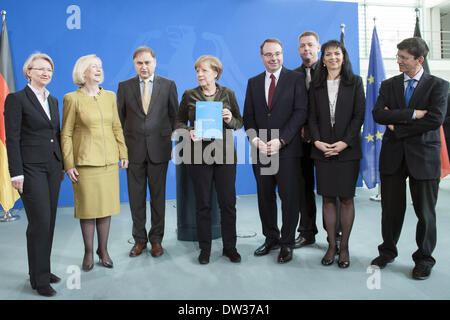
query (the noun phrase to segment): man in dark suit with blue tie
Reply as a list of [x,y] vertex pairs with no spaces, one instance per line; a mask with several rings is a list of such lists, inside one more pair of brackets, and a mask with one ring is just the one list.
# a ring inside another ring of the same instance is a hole
[[[248,82],[244,107],[244,125],[252,147],[253,168],[257,184],[258,204],[263,233],[266,238],[265,243],[254,252],[255,256],[267,255],[271,250],[281,247],[278,257],[278,263],[285,263],[292,259],[299,208],[299,192],[300,158],[302,154],[300,131],[307,118],[307,96],[303,74],[288,70],[282,66],[283,62],[283,54],[281,42],[273,37],[264,41],[260,48],[261,58],[265,66],[266,71],[252,78]],[[281,201],[282,211],[282,224],[281,233],[277,223],[277,207],[276,190],[277,186]]]
[[422,280],[428,278],[435,263],[432,253],[436,244],[436,215],[435,211],[440,177],[440,127],[443,123],[447,107],[448,82],[425,72],[422,66],[429,50],[423,38],[407,38],[398,44],[397,62],[402,73],[382,82],[378,98],[373,110],[373,117],[375,121],[388,127],[384,135],[380,157],[380,167],[382,210],[382,232],[383,242],[378,248],[380,255],[371,262],[382,269],[398,255],[396,246],[400,236],[406,208],[406,179],[409,178],[409,186],[415,212],[418,219],[416,238],[418,249],[412,256],[415,264],[412,274],[413,279]]

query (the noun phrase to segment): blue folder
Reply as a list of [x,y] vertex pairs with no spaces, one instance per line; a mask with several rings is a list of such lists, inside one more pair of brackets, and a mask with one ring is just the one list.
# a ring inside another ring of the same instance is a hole
[[211,138],[219,139],[223,139],[223,120],[222,113],[223,103],[215,101],[196,101],[196,118],[194,126],[195,128],[195,134],[196,138],[200,138],[213,139]]

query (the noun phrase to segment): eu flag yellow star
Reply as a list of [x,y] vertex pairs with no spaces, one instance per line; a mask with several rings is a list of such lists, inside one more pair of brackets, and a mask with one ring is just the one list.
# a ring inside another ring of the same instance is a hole
[[368,79],[369,80],[369,84],[370,84],[374,83],[374,78],[372,74]]
[[377,135],[375,135],[377,140],[382,140],[383,134],[384,133],[380,133],[378,129],[376,134]]
[[371,135],[370,133],[364,138],[367,139],[367,143],[372,142],[370,141],[374,142],[374,135]]

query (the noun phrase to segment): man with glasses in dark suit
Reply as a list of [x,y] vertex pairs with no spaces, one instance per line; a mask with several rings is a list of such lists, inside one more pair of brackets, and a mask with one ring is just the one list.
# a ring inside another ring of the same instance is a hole
[[444,121],[447,107],[448,82],[425,72],[422,66],[429,50],[423,38],[407,38],[398,44],[397,62],[402,73],[382,82],[378,98],[373,110],[373,117],[376,122],[387,126],[380,154],[380,168],[382,208],[382,231],[383,243],[378,247],[379,255],[371,263],[381,269],[394,260],[398,254],[396,246],[400,236],[406,208],[406,179],[409,178],[409,185],[415,213],[418,219],[416,238],[418,249],[412,256],[415,264],[412,274],[413,279],[422,280],[428,278],[435,263],[432,253],[436,245],[436,215],[435,208],[437,200],[441,169],[440,156],[440,127]]

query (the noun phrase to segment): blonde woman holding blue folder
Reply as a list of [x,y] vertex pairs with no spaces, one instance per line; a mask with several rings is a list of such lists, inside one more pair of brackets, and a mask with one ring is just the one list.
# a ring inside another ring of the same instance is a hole
[[[193,182],[196,201],[196,217],[198,241],[201,252],[198,258],[200,264],[209,264],[211,248],[211,196],[212,184],[215,184],[221,217],[221,228],[223,244],[223,255],[227,257],[233,262],[240,262],[241,258],[236,249],[236,193],[235,189],[237,156],[235,151],[232,131],[240,129],[244,123],[233,91],[216,83],[223,70],[221,61],[214,56],[205,55],[197,59],[195,66],[199,86],[184,92],[176,118],[175,128],[188,130],[191,140],[187,147],[191,149],[191,157],[185,161],[189,175]],[[203,139],[195,135],[196,104],[204,101],[222,102],[222,137],[214,139]],[[229,155],[231,150],[234,155]]]

